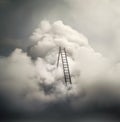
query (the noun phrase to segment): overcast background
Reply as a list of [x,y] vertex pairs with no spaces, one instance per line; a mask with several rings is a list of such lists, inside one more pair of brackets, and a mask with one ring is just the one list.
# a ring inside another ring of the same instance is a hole
[[[115,67],[119,67],[120,55],[119,56],[120,50],[120,1],[118,0],[0,0],[0,57],[8,57],[7,62],[5,58],[1,61],[6,63],[0,68],[1,72],[3,67],[7,69],[7,64],[10,60],[8,56],[17,48],[19,48],[26,52],[28,48],[31,44],[30,39],[31,41],[31,36],[34,31],[40,24],[41,20],[48,20],[51,24],[58,20],[62,20],[65,25],[68,25],[80,33],[84,34],[88,40],[89,44],[95,51],[100,53],[104,57],[115,65]],[[95,98],[84,104],[82,108],[78,109],[77,111],[72,109],[69,104],[69,99],[68,102],[60,101],[56,103],[52,103],[52,105],[42,111],[38,109],[38,111],[33,112],[28,112],[28,110],[22,110],[15,107],[14,110],[11,102],[10,106],[8,101],[12,102],[16,98],[12,97],[8,97],[7,92],[3,94],[1,89],[0,98],[1,98],[0,103],[0,113],[3,118],[7,118],[9,120],[15,118],[15,119],[26,118],[35,118],[39,118],[40,121],[45,119],[45,121],[51,121],[46,119],[47,117],[58,122],[58,118],[65,121],[69,121],[69,120],[73,121],[94,122],[103,122],[101,121],[110,122],[118,122],[119,120],[120,105],[119,104],[120,101],[119,96],[120,91],[113,93],[112,86],[107,91],[105,87],[107,85],[102,83],[101,87],[104,89],[97,89],[96,87],[95,93],[98,90],[98,94],[96,93]],[[116,74],[112,80],[114,82],[116,78],[119,83],[119,70],[115,69],[113,74]],[[102,104],[98,105],[100,104],[95,100],[98,99],[103,102],[104,101],[106,105]],[[16,50],[13,56],[19,54]],[[34,57],[31,53],[31,57],[34,58]],[[108,101],[105,99],[109,97]],[[29,72],[29,67],[28,70],[24,70]],[[106,79],[102,80],[103,83]],[[103,98],[100,97],[104,94]],[[19,57],[20,60],[23,57]],[[119,84],[117,88],[119,90]],[[109,103],[109,98],[110,100],[110,106]],[[114,90],[116,87],[114,85]],[[77,100],[79,98],[74,98]],[[94,64],[91,65],[94,66]]]
[[[119,23],[120,15],[119,17],[120,12],[119,7],[120,3],[119,0],[91,0],[93,1],[87,0],[48,0],[34,0],[36,1],[28,0],[23,1],[15,0],[1,0],[0,5],[0,19],[1,17],[0,26],[0,33],[1,43],[0,45],[11,45],[11,47],[14,47],[15,45],[20,46],[21,44],[20,42],[25,39],[29,37],[29,36],[38,25],[42,19],[48,19],[49,21],[62,20],[65,22],[63,23],[70,25],[87,36],[91,45],[97,50],[101,51],[105,55],[110,56],[112,52],[114,56],[116,53],[114,49],[119,42],[118,43],[119,37]],[[17,39],[17,45],[15,42]]]

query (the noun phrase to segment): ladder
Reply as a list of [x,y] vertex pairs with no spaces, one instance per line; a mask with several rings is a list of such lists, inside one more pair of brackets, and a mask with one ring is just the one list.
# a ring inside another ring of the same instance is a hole
[[61,55],[63,68],[64,78],[66,86],[68,86],[68,84],[72,84],[71,79],[71,77],[69,67],[67,56],[67,54],[65,48],[63,48],[59,47],[59,52],[58,57],[57,68],[59,64],[60,57]]

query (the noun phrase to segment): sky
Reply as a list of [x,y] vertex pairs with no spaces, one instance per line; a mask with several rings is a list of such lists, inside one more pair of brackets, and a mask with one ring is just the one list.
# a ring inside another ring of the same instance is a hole
[[[118,122],[120,119],[119,115],[120,111],[120,55],[119,57],[120,49],[120,21],[120,1],[118,0],[33,0],[0,0],[0,102],[0,120],[16,121],[20,120],[39,121],[43,121],[47,122],[54,121],[94,122]],[[58,69],[56,66],[59,47],[65,48],[67,52],[72,81],[72,89],[67,90],[64,84],[63,70],[61,60]]]

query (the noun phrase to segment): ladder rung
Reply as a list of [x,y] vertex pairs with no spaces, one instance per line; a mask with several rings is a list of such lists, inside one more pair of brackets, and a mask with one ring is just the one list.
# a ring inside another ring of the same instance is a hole
[[65,75],[65,77],[71,77],[69,75]]
[[66,57],[62,56],[62,59],[66,59]]
[[62,57],[66,57],[67,55],[66,54],[62,54]]
[[65,67],[64,71],[68,71],[69,72],[68,70],[70,69],[66,68]]
[[70,69],[68,68],[64,68],[64,71],[68,71]]
[[62,55],[62,58],[66,58],[65,55]]
[[64,76],[67,78],[70,78],[69,74],[68,76]]
[[63,55],[61,56],[66,58],[66,55],[65,54],[61,54]]
[[65,78],[67,77],[64,78],[66,79],[70,79],[70,77]]
[[67,81],[70,81],[70,78],[66,78]]
[[69,75],[69,72],[68,71],[64,71],[65,73],[65,74]]
[[66,54],[60,54],[64,57],[66,57]]
[[66,72],[70,72],[68,70],[64,70]]
[[64,71],[69,73],[69,69],[64,69]]
[[70,76],[65,76],[65,78],[70,78]]
[[66,79],[66,82],[70,82],[70,80]]
[[63,65],[63,67],[68,68],[68,65],[64,64],[66,65]]
[[66,79],[66,82],[70,82],[70,80]]
[[68,65],[66,64],[62,66],[66,68],[67,67],[68,69]]
[[70,77],[68,73],[67,76],[65,73],[65,77]]
[[65,68],[69,68],[68,65],[64,65],[63,67]]
[[65,76],[66,77],[70,77],[70,75],[66,73]]
[[69,75],[65,75],[65,77],[71,77]]
[[68,71],[70,69],[67,67],[63,69],[65,70],[63,71]]
[[65,78],[66,80],[70,80],[70,78]]
[[65,64],[68,66],[68,63],[64,62],[62,63]]

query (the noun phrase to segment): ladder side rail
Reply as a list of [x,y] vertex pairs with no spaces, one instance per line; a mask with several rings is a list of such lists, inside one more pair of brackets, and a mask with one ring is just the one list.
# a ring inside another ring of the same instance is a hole
[[59,65],[60,56],[61,52],[61,47],[59,47],[59,51],[57,63],[57,69]]

